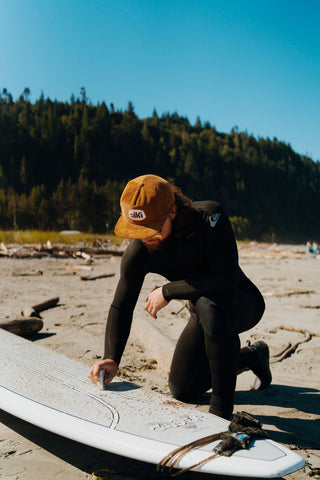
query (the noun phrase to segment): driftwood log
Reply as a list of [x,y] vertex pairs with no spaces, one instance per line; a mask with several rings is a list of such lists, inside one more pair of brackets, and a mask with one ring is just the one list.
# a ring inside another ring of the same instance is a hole
[[59,297],[56,297],[30,307],[26,307],[21,311],[21,315],[24,317],[39,317],[39,313],[44,310],[55,307],[59,301]]
[[34,276],[43,275],[43,272],[39,270],[39,271],[20,272],[14,272],[13,271],[12,276]]
[[86,275],[81,275],[80,278],[81,280],[86,281],[90,281],[98,279],[106,278],[115,276],[115,273],[111,273],[109,274],[91,275],[90,274]]
[[93,267],[85,265],[82,265],[78,266],[68,266],[65,268],[69,271],[76,272],[81,270],[92,271],[93,271]]
[[87,253],[83,251],[77,251],[75,255],[75,256],[84,258],[86,260],[86,264],[89,265],[93,262],[93,261],[90,255]]
[[292,345],[290,342],[288,344],[282,351],[275,355],[274,356],[276,359],[269,363],[273,363],[280,362],[284,359],[290,357],[296,350],[299,345],[306,342],[310,341],[315,334],[312,333],[307,330],[301,329],[297,329],[293,327],[287,327],[281,324],[278,328],[282,330],[304,334],[304,339],[301,340]]
[[120,246],[112,244],[104,246],[91,247],[89,246],[77,245],[53,244],[49,241],[45,244],[36,244],[12,245],[7,247],[3,242],[0,245],[0,256],[4,256],[16,258],[27,258],[31,257],[36,258],[41,258],[47,256],[58,258],[66,258],[71,257],[75,258],[80,256],[83,257],[85,253],[85,259],[90,263],[90,258],[92,255],[97,256],[107,255],[108,256],[122,256],[127,245],[122,245]]
[[43,322],[41,319],[29,318],[17,318],[19,319],[14,319],[3,322],[0,322],[0,328],[17,335],[25,337],[39,332],[43,327]]

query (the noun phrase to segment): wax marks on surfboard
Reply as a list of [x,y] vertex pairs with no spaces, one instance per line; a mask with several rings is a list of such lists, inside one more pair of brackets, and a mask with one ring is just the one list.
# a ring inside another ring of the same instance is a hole
[[[8,376],[10,375],[9,389],[23,396],[37,375],[37,384],[32,393],[34,401],[54,409],[62,411],[73,416],[81,418],[85,415],[88,421],[95,421],[108,428],[115,429],[119,422],[119,413],[116,407],[111,403],[99,395],[94,394],[92,386],[90,382],[83,379],[83,372],[69,371],[47,361],[43,361],[39,359],[35,362],[34,358],[30,357],[26,354],[22,356],[10,354],[2,349],[0,355],[3,367],[8,363]],[[92,399],[96,404],[93,412],[88,406]]]
[[[12,390],[23,395],[28,389],[35,377],[37,378],[36,387],[32,392],[32,398],[39,403],[74,416],[98,423],[107,428],[120,430],[127,429],[133,433],[137,430],[144,430],[148,437],[152,438],[157,434],[178,428],[184,431],[195,428],[197,424],[206,422],[203,414],[190,411],[190,406],[176,401],[169,400],[161,395],[140,388],[136,385],[116,377],[115,381],[109,384],[104,392],[100,391],[87,379],[85,368],[61,355],[54,354],[51,358],[48,350],[37,348],[37,356],[33,357],[17,345],[14,356],[11,350],[4,347],[0,353],[4,367],[8,362],[8,372],[11,372],[9,385]],[[91,415],[92,399],[95,403],[94,410]],[[141,416],[135,417],[134,412],[141,411]],[[133,416],[139,422],[133,421]],[[122,420],[119,426],[120,416]]]

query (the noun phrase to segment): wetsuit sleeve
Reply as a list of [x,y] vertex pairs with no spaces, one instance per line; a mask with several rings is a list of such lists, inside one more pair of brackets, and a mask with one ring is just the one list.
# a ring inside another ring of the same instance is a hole
[[133,241],[127,248],[122,258],[120,272],[120,277],[111,306],[109,310],[105,334],[105,343],[104,358],[112,359],[119,365],[130,331],[133,313],[143,282],[145,274],[144,268],[146,263],[145,254],[139,242]]
[[201,226],[202,243],[198,247],[205,249],[205,268],[203,272],[190,278],[171,282],[163,286],[163,292],[164,298],[168,301],[175,299],[195,300],[201,296],[213,293],[232,293],[235,289],[237,285],[239,272],[237,247],[233,231],[229,220],[226,214],[219,205],[207,217],[205,224]]

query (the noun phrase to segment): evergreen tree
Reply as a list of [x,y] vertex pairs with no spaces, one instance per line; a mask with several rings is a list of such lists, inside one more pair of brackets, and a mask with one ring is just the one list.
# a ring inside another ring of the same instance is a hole
[[230,133],[220,133],[207,122],[203,124],[199,117],[193,127],[186,117],[179,116],[177,112],[163,114],[160,118],[155,109],[149,118],[139,119],[134,110],[133,104],[129,101],[125,111],[116,110],[113,104],[108,108],[104,102],[95,106],[88,102],[84,86],[80,90],[80,96],[77,100],[73,94],[69,102],[52,101],[41,93],[40,99],[31,104],[31,91],[27,86],[16,102],[7,89],[3,87],[0,96],[0,219],[2,228],[73,228],[104,232],[107,224],[112,229],[119,213],[119,200],[122,188],[129,179],[144,173],[154,173],[167,178],[172,177],[185,193],[195,200],[210,198],[221,202],[232,218],[237,235],[258,238],[270,238],[273,231],[279,239],[291,241],[320,236],[320,224],[316,222],[320,188],[320,163],[294,152],[291,147],[275,138],[255,138],[235,126]]

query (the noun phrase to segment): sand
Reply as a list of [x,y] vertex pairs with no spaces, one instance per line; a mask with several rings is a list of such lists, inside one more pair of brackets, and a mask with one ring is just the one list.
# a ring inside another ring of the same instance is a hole
[[[258,418],[272,438],[297,451],[307,461],[306,468],[285,477],[289,480],[303,480],[320,468],[320,402],[319,389],[320,367],[320,283],[319,279],[320,261],[306,254],[304,246],[250,243],[239,245],[240,263],[245,272],[263,292],[266,303],[266,312],[260,323],[253,329],[241,335],[242,344],[262,339],[269,344],[272,357],[273,384],[265,391],[255,391],[251,389],[254,379],[252,372],[244,372],[238,376],[235,404],[235,411],[245,410]],[[44,324],[43,329],[31,339],[39,344],[78,360],[89,367],[102,355],[106,317],[119,274],[120,257],[95,256],[89,270],[70,271],[70,267],[88,267],[83,258],[53,258],[49,257],[20,259],[1,257],[0,296],[1,321],[17,318],[22,309],[54,297],[60,297],[58,305],[41,313]],[[0,478],[26,480],[81,480],[93,478],[91,474],[101,468],[107,468],[116,473],[109,473],[107,478],[116,479],[138,478],[151,479],[165,478],[155,472],[154,466],[130,460],[78,444],[30,425],[0,410]],[[148,274],[136,308],[132,331],[120,367],[120,375],[146,387],[169,395],[166,372],[174,344],[188,317],[188,312],[181,301],[173,301],[160,312],[155,322],[144,309],[145,300],[152,287],[164,283],[164,278]],[[86,282],[79,277],[86,274],[98,275],[111,274],[115,276]],[[195,407],[207,411],[210,395],[206,393]],[[297,348],[284,359],[276,356],[290,344]],[[190,473],[180,478],[219,478],[214,476]],[[305,331],[311,332],[311,338],[306,336]],[[316,473],[312,478],[320,478]]]

